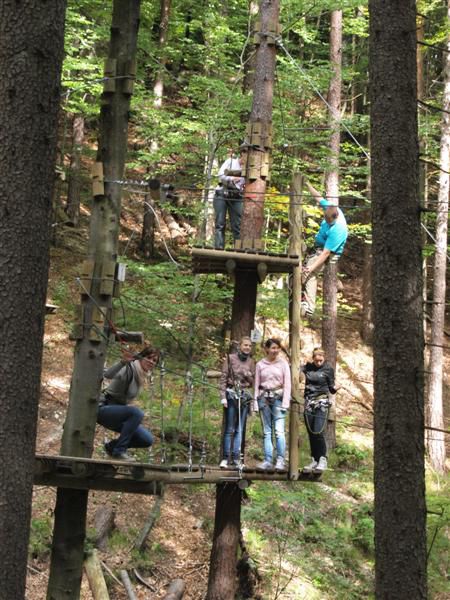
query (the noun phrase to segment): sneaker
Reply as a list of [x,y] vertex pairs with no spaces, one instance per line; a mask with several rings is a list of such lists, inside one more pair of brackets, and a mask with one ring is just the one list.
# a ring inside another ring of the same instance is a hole
[[277,457],[275,468],[276,471],[286,471],[286,467],[284,458],[282,457]]
[[323,473],[327,468],[327,458],[323,456],[322,457],[321,456],[317,465],[313,470],[314,473],[319,474]]
[[130,462],[136,462],[136,459],[125,452],[121,452],[123,453],[118,453],[112,454],[112,458],[115,460]]
[[113,449],[114,445],[111,440],[108,443],[108,441],[104,443],[103,446],[105,452],[109,457],[113,457]]
[[256,468],[259,470],[273,470],[273,465],[270,461],[266,460],[264,460],[264,461],[258,464],[257,464]]
[[239,459],[233,459],[231,463],[231,467],[234,468],[244,468],[245,466],[243,462]]
[[303,467],[303,472],[306,473],[311,473],[315,470],[318,465],[317,461],[313,458],[311,456],[311,463]]
[[219,465],[219,468],[223,469],[227,469],[228,467],[228,459],[224,458],[225,459],[222,459]]
[[302,301],[300,307],[300,313],[302,318],[306,317],[310,317],[312,316],[314,311],[312,310],[311,310],[310,306],[307,301]]

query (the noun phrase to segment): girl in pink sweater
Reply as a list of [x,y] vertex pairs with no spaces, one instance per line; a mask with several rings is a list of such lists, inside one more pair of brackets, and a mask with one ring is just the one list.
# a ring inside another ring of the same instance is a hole
[[259,470],[273,470],[273,445],[272,438],[275,433],[277,459],[276,457],[275,470],[282,471],[286,470],[285,461],[286,442],[285,437],[285,418],[290,405],[291,393],[291,377],[289,365],[284,359],[280,357],[281,341],[276,338],[269,338],[264,345],[266,357],[257,363],[255,377],[255,394],[254,409],[260,413],[263,430],[264,461],[258,465]]

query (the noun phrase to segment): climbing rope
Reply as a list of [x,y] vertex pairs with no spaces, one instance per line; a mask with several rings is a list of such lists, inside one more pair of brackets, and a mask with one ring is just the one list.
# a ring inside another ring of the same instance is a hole
[[[147,382],[148,380],[148,418],[151,424],[152,421],[151,416],[151,407],[154,400],[154,376],[152,371],[148,377]],[[149,463],[153,463],[153,444],[149,447],[148,454]]]
[[188,469],[191,473],[193,464],[192,457],[193,452],[192,441],[193,417],[193,395],[194,393],[192,373],[188,370],[186,373],[186,384],[187,394],[189,409],[189,427],[188,450]]
[[207,451],[206,428],[206,387],[207,383],[206,380],[206,369],[203,367],[201,371],[201,382],[202,398],[203,420],[203,434],[201,455],[199,464],[202,471],[206,465]]
[[160,396],[160,414],[161,434],[160,432],[161,440],[161,464],[165,464],[167,459],[164,416],[164,382],[166,370],[165,367],[164,353],[162,352],[161,354],[159,372]]

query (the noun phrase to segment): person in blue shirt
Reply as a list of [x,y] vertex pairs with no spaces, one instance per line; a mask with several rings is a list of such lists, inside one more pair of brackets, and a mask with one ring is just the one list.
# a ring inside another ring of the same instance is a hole
[[324,209],[324,218],[315,239],[315,244],[316,248],[314,254],[308,258],[306,264],[303,268],[304,286],[302,301],[301,306],[302,312],[302,316],[311,316],[314,312],[316,303],[317,287],[317,276],[322,270],[326,262],[329,260],[337,261],[343,252],[348,235],[348,230],[346,220],[342,211],[338,206],[337,202],[327,200],[306,180],[306,185],[320,208]]

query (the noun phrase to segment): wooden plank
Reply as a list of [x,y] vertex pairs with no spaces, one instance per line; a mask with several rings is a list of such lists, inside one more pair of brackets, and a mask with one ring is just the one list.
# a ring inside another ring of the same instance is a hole
[[[34,483],[38,485],[76,489],[90,489],[154,495],[161,495],[162,484],[197,484],[202,483],[215,484],[227,481],[285,481],[289,478],[287,472],[264,471],[248,468],[239,473],[237,469],[220,469],[215,466],[195,467],[190,470],[188,465],[172,465],[166,466],[118,461],[106,461],[69,457],[36,455]],[[316,481],[320,476],[306,474],[299,472],[299,480]]]
[[263,262],[269,262],[275,264],[290,266],[299,266],[299,260],[291,257],[259,253],[252,252],[242,252],[235,250],[226,251],[224,250],[214,250],[198,249],[194,248],[192,252],[193,257],[197,260],[212,260],[216,259],[227,260],[231,258],[238,261],[253,262],[260,262],[260,257],[264,256]]

